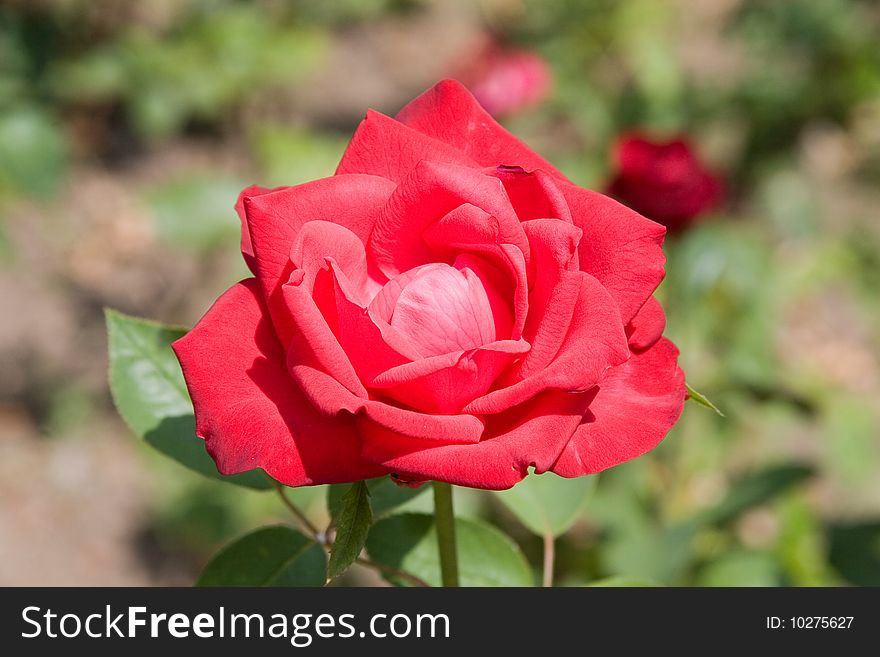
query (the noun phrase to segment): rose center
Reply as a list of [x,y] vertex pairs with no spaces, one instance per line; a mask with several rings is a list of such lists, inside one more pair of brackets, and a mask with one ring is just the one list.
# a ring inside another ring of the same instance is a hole
[[489,291],[479,275],[470,267],[458,265],[454,266],[439,263],[426,266],[413,277],[402,290],[395,304],[389,323],[412,342],[423,358],[477,348],[496,340],[496,328]]

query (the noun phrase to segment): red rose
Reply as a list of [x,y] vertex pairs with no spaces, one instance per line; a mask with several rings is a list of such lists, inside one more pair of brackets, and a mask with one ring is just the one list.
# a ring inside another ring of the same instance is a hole
[[197,430],[224,475],[261,467],[277,480],[291,486],[356,480],[391,473],[403,480],[437,480],[486,489],[509,488],[527,474],[529,466],[569,477],[597,472],[648,451],[659,442],[679,416],[686,392],[674,345],[661,336],[666,320],[652,293],[664,275],[663,228],[601,194],[579,188],[494,121],[459,83],[446,80],[413,101],[394,119],[370,111],[357,130],[333,178],[272,190],[251,187],[242,193],[237,207],[243,222],[242,252],[254,276],[228,289],[190,333],[174,344],[195,406]]
[[666,226],[671,230],[680,230],[691,224],[700,214],[717,206],[723,198],[723,183],[720,177],[708,170],[698,159],[693,148],[684,136],[666,142],[656,142],[637,134],[627,134],[618,139],[612,153],[613,165],[617,173],[609,186],[609,193],[642,214]]

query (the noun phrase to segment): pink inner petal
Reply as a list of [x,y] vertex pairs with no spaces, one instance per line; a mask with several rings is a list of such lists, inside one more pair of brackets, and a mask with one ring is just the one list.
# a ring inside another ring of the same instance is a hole
[[409,338],[417,347],[422,358],[458,351],[468,350],[493,342],[496,338],[495,323],[488,294],[480,278],[468,267],[457,269],[441,263],[425,268],[403,289],[398,298],[390,322],[391,326]]

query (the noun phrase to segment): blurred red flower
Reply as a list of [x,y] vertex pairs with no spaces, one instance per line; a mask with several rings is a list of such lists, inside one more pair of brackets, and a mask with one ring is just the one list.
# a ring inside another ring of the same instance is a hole
[[548,96],[553,84],[551,69],[539,54],[529,50],[507,48],[495,42],[490,42],[481,46],[457,75],[487,111],[494,116],[509,115],[540,103]]
[[619,137],[613,148],[612,159],[614,177],[608,187],[608,193],[643,215],[666,226],[671,231],[681,230],[691,225],[701,214],[718,206],[724,197],[724,183],[721,177],[709,169],[698,157],[694,149],[686,137],[680,136],[668,141],[656,141],[637,133],[628,133]]

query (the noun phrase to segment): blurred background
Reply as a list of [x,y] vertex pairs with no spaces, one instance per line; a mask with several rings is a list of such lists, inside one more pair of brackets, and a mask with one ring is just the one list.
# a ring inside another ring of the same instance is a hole
[[[689,382],[723,408],[724,419],[693,403],[658,450],[601,475],[575,526],[558,544],[556,581],[570,586],[617,575],[669,585],[880,585],[880,47],[880,4],[854,0],[560,0],[342,0],[337,2],[198,0],[0,0],[0,585],[112,585],[189,584],[218,545],[266,521],[286,519],[276,497],[204,479],[142,446],[117,417],[107,390],[103,306],[190,327],[224,289],[247,274],[237,248],[239,224],[231,205],[246,184],[289,185],[330,174],[367,106],[390,114],[442,77],[459,76],[506,125],[582,186],[603,190],[615,173],[610,152],[619,135],[635,129],[662,138],[685,134],[707,167],[724,180],[725,198],[667,239],[668,275],[660,291]],[[541,544],[486,492],[458,490],[458,510],[501,525],[539,565]],[[315,487],[292,493],[314,518],[324,515],[324,490]],[[347,583],[372,581],[355,569]],[[429,494],[410,503],[430,507]]]

